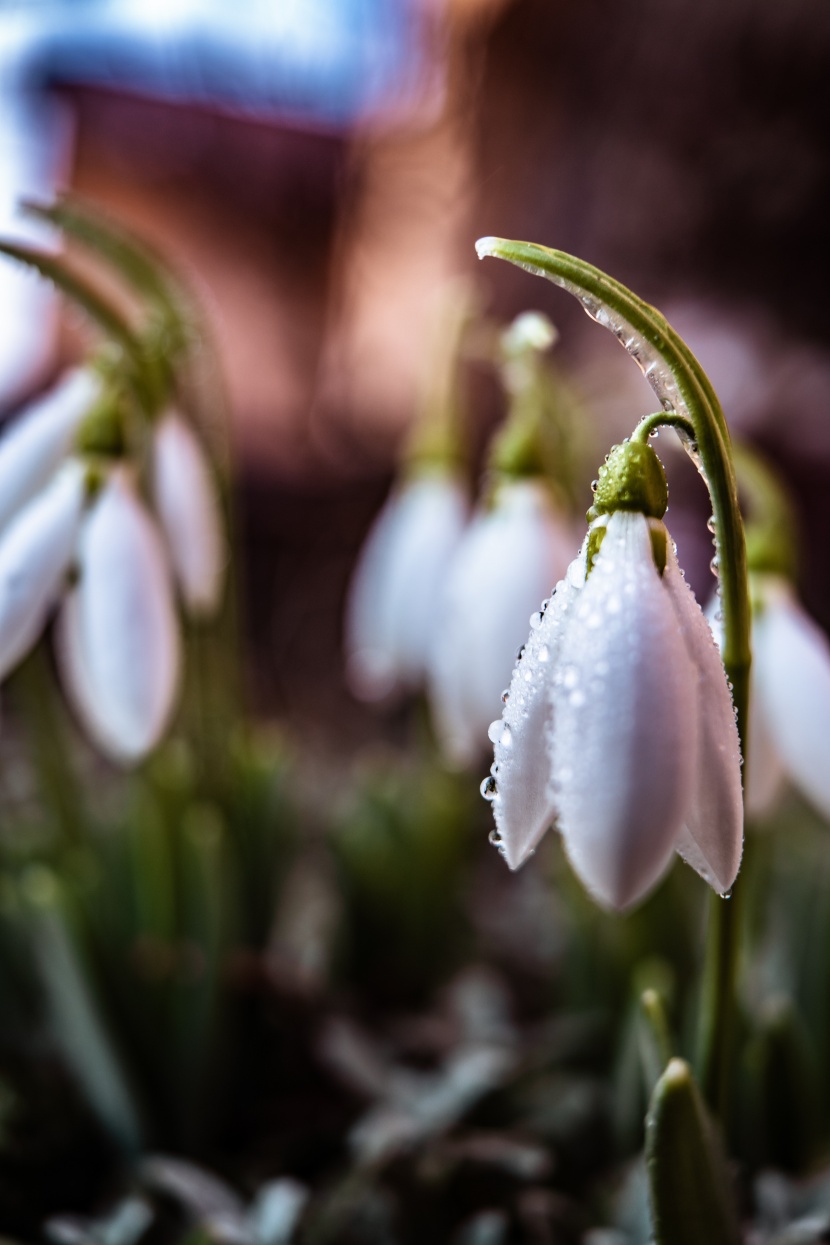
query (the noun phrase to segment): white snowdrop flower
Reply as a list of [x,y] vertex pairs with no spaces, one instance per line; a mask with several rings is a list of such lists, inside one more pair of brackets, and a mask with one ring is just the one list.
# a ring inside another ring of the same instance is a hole
[[74,437],[83,419],[100,395],[102,382],[90,369],[80,368],[68,372],[50,391],[23,410],[0,438],[0,531],[4,528],[14,514],[43,488],[72,448]]
[[12,519],[0,537],[0,678],[4,677],[31,649],[44,627],[48,614],[62,592],[73,558],[86,495],[85,469],[79,460],[70,460],[55,475],[50,483]]
[[462,535],[468,514],[464,488],[455,475],[445,470],[433,470],[406,480],[394,491],[377,518],[362,551],[350,586],[346,609],[345,636],[348,680],[356,696],[366,700],[379,700],[398,690],[415,688],[423,681],[434,628],[435,602],[443,584],[449,562]]
[[778,792],[782,771],[824,816],[830,819],[830,645],[824,633],[804,611],[787,579],[773,575],[760,575],[752,578],[756,603],[753,622],[753,697],[756,708],[750,723],[748,767],[748,795],[752,797],[752,810],[767,811]]
[[111,471],[82,528],[78,556],[79,580],[65,598],[58,619],[58,660],[65,688],[83,726],[103,752],[115,760],[128,763],[138,761],[158,742],[173,713],[180,675],[180,638],[165,548],[158,529],[138,496],[131,468],[117,465]]
[[207,458],[196,436],[187,421],[176,410],[169,410],[161,418],[153,434],[151,476],[153,498],[168,548],[172,565],[185,606],[191,615],[205,617],[215,612],[221,598],[226,557],[218,494]]
[[[512,869],[520,866],[555,819],[574,870],[599,903],[618,910],[632,906],[656,884],[677,851],[720,893],[728,893],[739,868],[742,844],[740,749],[731,697],[720,657],[703,615],[682,576],[660,516],[666,508],[648,493],[637,509],[619,509],[595,522],[585,546],[557,589],[515,669],[503,718],[491,726],[496,762],[481,791],[493,804],[498,845]],[[647,445],[621,446],[623,467],[627,457],[648,458],[664,497],[665,483],[659,461]]]
[[551,497],[550,491],[540,479],[511,480],[500,486],[490,508],[481,510],[470,524],[450,564],[442,597],[437,608],[437,622],[429,669],[429,694],[438,733],[448,761],[461,766],[475,762],[487,746],[487,729],[515,661],[516,650],[526,637],[528,620],[556,580],[564,573],[573,549],[571,533]]

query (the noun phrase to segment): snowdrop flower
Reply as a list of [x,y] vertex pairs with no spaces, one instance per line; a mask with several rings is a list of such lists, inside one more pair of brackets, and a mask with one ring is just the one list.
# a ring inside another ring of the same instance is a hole
[[543,611],[532,619],[531,635],[514,671],[503,716],[491,726],[496,761],[481,791],[492,801],[496,823],[495,839],[511,868],[518,868],[533,851],[550,823],[556,822],[572,866],[594,897],[604,906],[624,910],[638,901],[659,881],[676,851],[720,893],[728,892],[738,872],[742,848],[742,811],[739,742],[730,693],[719,653],[705,619],[678,566],[671,541],[661,521],[668,501],[663,470],[654,452],[644,443],[627,443],[614,449],[601,473],[593,512],[596,516],[583,547]]
[[225,552],[219,502],[210,466],[197,438],[186,420],[176,410],[168,410],[160,419],[153,435],[152,447],[151,482],[154,505],[160,520],[171,562],[186,609],[193,617],[205,617],[215,612],[221,597],[224,576]]
[[112,468],[81,530],[77,582],[66,595],[59,613],[57,629],[59,669],[69,697],[84,728],[105,754],[121,762],[134,763],[152,748],[168,725],[175,705],[180,673],[180,638],[167,556],[159,531],[139,497],[132,468],[122,464]]
[[458,766],[473,764],[487,746],[487,728],[514,664],[516,651],[526,636],[528,617],[567,566],[573,548],[571,534],[546,484],[538,478],[511,480],[500,485],[490,507],[482,509],[469,526],[450,563],[440,604],[429,666],[429,693],[439,737],[448,760]]
[[5,528],[12,516],[44,487],[70,451],[81,423],[101,395],[101,381],[92,370],[84,367],[67,372],[50,391],[24,409],[0,438],[0,531]]
[[454,471],[438,468],[413,475],[395,490],[380,513],[363,548],[350,587],[346,611],[347,678],[355,694],[365,700],[380,700],[396,691],[416,688],[424,678],[434,628],[435,602],[468,517],[465,491]]
[[825,818],[830,819],[830,645],[825,634],[805,612],[788,580],[776,574],[752,575],[753,599],[753,657],[749,741],[747,804],[749,813],[759,816],[770,811],[788,777]]

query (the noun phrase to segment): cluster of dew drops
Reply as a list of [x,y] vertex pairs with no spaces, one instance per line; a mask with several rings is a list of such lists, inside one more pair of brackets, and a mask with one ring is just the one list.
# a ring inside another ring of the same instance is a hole
[[[510,726],[501,717],[491,723],[488,729],[488,737],[493,744],[499,744],[503,747],[509,747],[512,741],[512,732]],[[483,798],[490,803],[496,802],[499,798],[497,779],[499,768],[498,762],[494,760],[489,773],[480,784],[480,792]],[[545,613],[556,591],[555,587],[550,596],[542,602],[539,609],[530,616],[529,623],[531,631],[536,631],[541,625]],[[495,846],[504,854],[502,840],[498,829],[494,827],[489,834],[489,842]],[[537,657],[543,663],[549,659],[549,651],[546,645],[541,645]],[[521,663],[528,645],[522,644],[516,652],[516,666]],[[506,705],[510,698],[510,689],[506,688],[501,695],[502,703]]]

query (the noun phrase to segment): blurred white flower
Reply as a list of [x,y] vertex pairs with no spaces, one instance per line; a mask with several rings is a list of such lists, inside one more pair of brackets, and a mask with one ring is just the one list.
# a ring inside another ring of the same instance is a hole
[[[731,697],[718,650],[703,616],[678,567],[673,547],[662,524],[634,511],[619,511],[594,523],[606,531],[587,578],[587,541],[540,617],[534,617],[530,639],[514,671],[503,717],[491,726],[496,762],[481,790],[493,804],[499,847],[512,869],[521,866],[555,818],[572,866],[599,903],[619,910],[633,905],[657,883],[677,850],[718,892],[727,893],[738,872],[742,847],[742,811],[739,743]],[[654,556],[665,541],[665,568],[661,575]]]
[[78,580],[65,597],[59,613],[57,630],[59,667],[68,696],[84,728],[105,754],[124,763],[136,762],[157,743],[168,724],[175,705],[180,673],[180,639],[169,566],[161,535],[137,493],[134,474],[129,466],[119,465],[111,470],[82,527],[78,555]]
[[68,371],[49,392],[26,407],[12,422],[0,438],[0,532],[6,526],[12,516],[44,487],[71,449],[80,424],[101,394],[101,382],[94,372],[85,367]]
[[424,679],[435,623],[435,603],[443,584],[449,562],[461,537],[467,518],[467,505],[464,487],[450,471],[436,469],[405,480],[391,495],[374,524],[357,563],[346,606],[345,638],[347,678],[354,693],[363,700],[381,700],[395,691],[416,689]]
[[66,463],[43,490],[11,520],[0,538],[0,678],[4,677],[31,649],[42,631],[49,613],[62,591],[72,563],[86,495],[84,466],[76,459]]
[[169,410],[161,418],[153,434],[151,477],[153,499],[168,548],[171,562],[186,609],[193,617],[203,617],[214,613],[220,601],[223,585],[226,555],[218,494],[209,462],[195,434],[184,418],[174,410]]
[[825,818],[830,819],[830,644],[825,634],[804,611],[788,581],[781,576],[753,575],[753,658],[749,739],[747,807],[752,814],[761,815],[770,810],[788,777]]
[[571,532],[543,482],[535,478],[502,483],[490,509],[482,509],[469,526],[451,562],[442,595],[437,604],[437,620],[429,665],[429,692],[439,738],[449,761],[460,766],[474,763],[487,746],[487,729],[512,669],[517,649],[526,636],[528,617],[566,568],[573,549]]

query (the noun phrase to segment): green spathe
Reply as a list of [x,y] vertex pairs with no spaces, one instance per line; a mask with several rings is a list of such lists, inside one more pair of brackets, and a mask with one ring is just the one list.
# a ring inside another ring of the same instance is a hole
[[600,514],[609,514],[619,510],[637,511],[655,519],[662,519],[668,506],[668,492],[665,471],[656,453],[648,444],[632,441],[626,441],[611,450],[604,465],[600,467],[592,507],[588,514],[589,521]]

